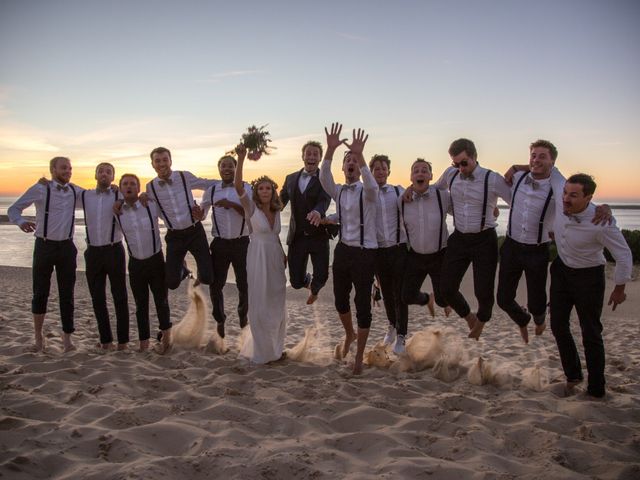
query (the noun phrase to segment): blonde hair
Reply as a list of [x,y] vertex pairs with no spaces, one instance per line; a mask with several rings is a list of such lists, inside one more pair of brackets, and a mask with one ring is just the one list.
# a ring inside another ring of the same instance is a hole
[[269,205],[269,209],[274,212],[282,210],[283,206],[281,202],[277,192],[278,186],[270,177],[264,175],[259,177],[251,182],[252,192],[252,198],[255,203],[259,205],[260,201],[257,193],[258,187],[261,183],[268,183],[272,189],[272,193]]

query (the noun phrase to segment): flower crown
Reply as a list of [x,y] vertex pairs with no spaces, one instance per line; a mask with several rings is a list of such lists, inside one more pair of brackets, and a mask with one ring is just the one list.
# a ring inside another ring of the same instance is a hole
[[265,182],[269,183],[272,187],[274,192],[277,192],[278,186],[278,184],[274,182],[271,178],[265,175],[263,175],[251,181],[251,187],[255,190],[259,184]]

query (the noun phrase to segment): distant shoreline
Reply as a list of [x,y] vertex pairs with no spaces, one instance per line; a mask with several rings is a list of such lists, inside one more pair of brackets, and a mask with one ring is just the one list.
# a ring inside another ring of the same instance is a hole
[[[609,204],[609,207],[613,210],[640,210],[640,204],[627,205],[627,204],[618,205],[614,204]],[[510,207],[507,205],[502,205],[500,204],[496,206],[500,209],[507,209]]]

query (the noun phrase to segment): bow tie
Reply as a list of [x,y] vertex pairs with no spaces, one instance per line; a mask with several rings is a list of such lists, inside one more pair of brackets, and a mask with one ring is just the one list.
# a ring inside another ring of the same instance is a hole
[[224,181],[221,185],[221,187],[222,189],[232,187],[234,186],[233,182],[228,183],[224,183]]
[[303,170],[301,174],[302,178],[305,178],[312,177],[316,176],[316,173],[310,173],[304,170]]
[[108,194],[110,191],[110,189],[104,189],[96,188],[96,194],[100,195],[101,194]]
[[414,192],[414,199],[418,200],[423,199],[427,199],[429,196],[429,192],[428,190],[423,193]]
[[135,211],[138,207],[137,204],[129,205],[131,204],[125,203],[123,206],[124,209],[127,210],[131,209]]
[[472,173],[468,175],[460,174],[460,176],[462,180],[471,181],[475,180],[475,178],[473,174]]
[[527,176],[524,181],[525,183],[526,184],[531,185],[531,186],[533,190],[538,190],[536,189],[540,188],[540,183],[532,178],[531,176]]
[[66,185],[64,186],[57,184],[56,187],[58,191],[62,191],[67,192],[69,190],[69,186]]
[[160,179],[158,183],[159,183],[160,186],[165,186],[165,184],[172,185],[173,181],[171,178],[169,178],[165,180]]
[[344,189],[349,190],[355,191],[358,185],[357,183],[351,183],[353,184],[348,184],[343,186]]
[[575,222],[579,224],[581,223],[581,220],[577,215],[569,214],[563,212],[566,217],[571,221]]

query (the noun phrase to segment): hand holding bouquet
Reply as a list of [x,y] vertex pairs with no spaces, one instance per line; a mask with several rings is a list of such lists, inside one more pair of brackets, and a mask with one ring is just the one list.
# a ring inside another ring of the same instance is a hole
[[247,158],[255,161],[260,159],[263,154],[268,155],[273,147],[269,146],[271,139],[269,138],[270,134],[268,131],[264,130],[267,125],[259,127],[253,125],[248,128],[246,133],[242,134],[240,142],[246,149],[248,151]]

